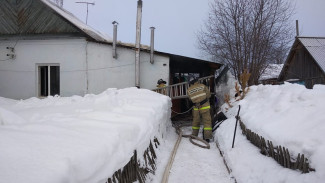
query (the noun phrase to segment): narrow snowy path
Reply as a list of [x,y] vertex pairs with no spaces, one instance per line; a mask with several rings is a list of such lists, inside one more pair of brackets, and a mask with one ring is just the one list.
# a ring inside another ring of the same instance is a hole
[[[222,158],[217,148],[215,143],[210,143],[210,149],[205,149],[194,145],[190,142],[188,138],[182,138],[181,142],[177,151],[170,173],[168,181],[170,183],[195,183],[199,182],[210,183],[232,183],[234,182],[230,175],[229,175]],[[168,145],[164,151],[171,151],[177,139],[177,134],[176,136],[175,130],[168,130],[168,137],[166,141]],[[189,134],[192,128],[188,127],[183,129],[184,134]],[[169,156],[167,157],[161,157],[165,160],[160,159],[165,162]],[[161,169],[162,165],[158,168]],[[158,170],[159,172],[162,170]],[[157,180],[154,182],[158,182]]]

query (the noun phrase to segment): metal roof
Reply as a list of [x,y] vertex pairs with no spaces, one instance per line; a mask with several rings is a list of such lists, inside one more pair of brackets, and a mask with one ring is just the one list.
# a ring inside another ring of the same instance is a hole
[[71,23],[75,26],[77,27],[83,32],[97,41],[102,42],[106,42],[110,43],[112,42],[112,38],[99,32],[87,25],[77,18],[71,13],[62,8],[61,8],[52,2],[48,0],[41,0],[41,1],[53,10]]
[[323,37],[298,37],[298,39],[303,45],[311,55],[318,64],[323,71],[324,73],[325,71],[325,38]]
[[59,7],[54,3],[48,0],[26,0],[22,1],[12,0],[0,0],[0,35],[10,36],[17,35],[27,35],[48,34],[52,34],[56,35],[62,33],[62,34],[81,35],[85,36],[99,42],[112,43],[112,38],[99,32],[84,23],[77,18],[72,14],[64,9]]
[[[103,43],[110,44],[113,42],[111,37],[100,32],[87,25],[80,20],[68,11],[58,6],[49,0],[26,0],[22,1],[12,0],[0,0],[0,35],[10,35],[29,34],[33,35],[38,34],[44,34],[73,33],[80,32],[96,41]],[[194,62],[207,63],[221,65],[220,63],[215,63],[211,61],[187,57],[154,50],[156,54],[167,55],[174,61],[180,61],[189,60]],[[133,43],[125,43],[118,41],[116,45],[133,49],[136,45]],[[141,44],[141,50],[149,52],[150,50],[150,46]]]

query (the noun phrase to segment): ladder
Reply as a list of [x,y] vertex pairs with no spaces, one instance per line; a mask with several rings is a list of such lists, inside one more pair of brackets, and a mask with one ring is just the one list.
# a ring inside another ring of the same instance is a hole
[[[174,85],[166,86],[161,88],[153,89],[152,91],[168,96],[172,99],[173,99],[188,98],[187,91],[189,87],[189,83],[187,82],[181,82],[183,83],[172,84]],[[203,77],[198,79],[198,82],[201,83],[205,83],[209,89],[210,91],[210,79],[214,79],[214,75],[210,75],[212,76]]]

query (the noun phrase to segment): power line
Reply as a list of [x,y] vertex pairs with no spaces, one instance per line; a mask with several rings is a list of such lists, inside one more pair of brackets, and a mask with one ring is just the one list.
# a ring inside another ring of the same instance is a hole
[[6,55],[10,57],[6,59],[0,59],[0,61],[7,61],[15,58],[15,54],[14,51],[15,53],[15,48],[18,43],[18,42],[21,38],[22,31],[20,31],[17,39],[15,42],[14,46],[10,47],[7,47],[7,49],[11,50],[11,56],[12,56],[11,58],[8,54]]
[[[116,66],[112,66],[97,68],[85,70],[86,69],[74,70],[61,70],[59,71],[63,73],[68,72],[79,72],[94,71],[102,70],[107,69],[111,69],[123,67],[135,65],[135,63],[130,63],[132,64],[128,64]],[[15,72],[35,72],[35,70],[31,71],[33,70],[28,71],[24,70],[26,71],[22,70],[10,70],[0,69],[0,71]],[[149,61],[143,61],[140,63],[144,63]]]

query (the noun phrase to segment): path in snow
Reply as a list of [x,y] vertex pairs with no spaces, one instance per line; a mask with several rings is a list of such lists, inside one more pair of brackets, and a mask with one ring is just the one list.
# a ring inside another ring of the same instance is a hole
[[[182,138],[181,142],[179,147],[172,167],[170,172],[169,181],[171,183],[179,183],[183,182],[190,183],[202,182],[207,183],[216,183],[214,182],[223,183],[231,183],[235,182],[229,177],[231,177],[228,173],[218,149],[217,148],[215,143],[210,143],[210,149],[205,149],[194,145],[190,142],[188,138]],[[183,127],[183,133],[187,134],[191,133],[191,127],[186,127],[188,128]],[[175,132],[175,130],[169,130],[169,136],[175,136],[175,134],[170,134]],[[173,142],[172,139],[169,139],[170,143],[174,144],[176,141],[175,137]]]

